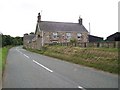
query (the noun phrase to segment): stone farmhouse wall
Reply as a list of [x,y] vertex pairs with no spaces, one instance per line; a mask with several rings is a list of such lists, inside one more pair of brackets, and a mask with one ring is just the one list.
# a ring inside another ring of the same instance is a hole
[[[45,32],[44,30],[43,35],[43,45],[47,44],[56,43],[65,43],[70,42],[70,39],[66,38],[66,36],[67,38],[66,33],[71,33],[71,38],[73,38],[77,40],[77,41],[82,43],[87,42],[88,42],[88,33],[86,32],[81,33],[81,37],[79,38],[77,37],[77,33],[80,33],[78,32],[46,32],[48,31]],[[24,40],[24,47],[28,48],[39,49],[42,47],[42,32],[38,32],[40,33],[36,33],[36,35],[35,40],[31,40],[31,42],[29,42],[26,40]],[[57,33],[57,37],[55,38],[53,38],[53,33]]]
[[[44,43],[51,43],[55,42],[59,43],[66,42],[70,42],[70,39],[65,38],[67,37],[66,34],[67,32],[61,32],[56,32],[58,36],[56,37],[58,38],[53,38],[53,33],[55,32],[44,32],[44,36],[43,34],[44,39]],[[77,40],[79,41],[77,42],[88,42],[88,33],[85,32],[81,33],[81,36],[78,40],[77,36],[78,35],[76,34],[80,32],[68,32],[69,33],[71,33],[71,38],[73,38]]]

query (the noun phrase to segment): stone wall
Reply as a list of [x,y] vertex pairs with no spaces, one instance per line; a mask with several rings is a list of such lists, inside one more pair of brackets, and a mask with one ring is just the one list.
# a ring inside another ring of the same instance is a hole
[[[42,36],[42,31],[38,32],[37,31],[35,38],[32,39],[31,42],[28,42],[29,40],[24,39],[23,43],[24,41],[24,47],[28,48],[39,49],[42,47],[42,39],[43,41],[43,46],[45,44],[60,43],[65,43],[70,42],[70,39],[66,38],[66,36],[67,38],[66,33],[71,33],[71,38],[73,38],[77,40],[78,40],[79,44],[80,43],[88,42],[88,33],[86,32],[81,33],[81,38],[80,36],[80,38],[77,37],[77,33],[79,33],[81,32],[63,32],[59,31],[61,32],[56,32],[57,33],[57,37],[55,38],[53,38],[53,34],[54,32],[46,32],[44,31]],[[33,40],[34,39],[36,40]]]
[[[60,43],[65,42],[69,42],[70,40],[66,38],[66,32],[57,32],[58,36],[59,37],[55,38],[52,37],[53,33],[54,32],[44,32],[44,43],[50,43],[55,42]],[[88,33],[84,32],[80,34],[82,34],[82,35],[79,41],[80,42],[88,42]],[[69,32],[71,33],[71,38],[73,38],[77,40],[78,40],[77,36],[78,35],[76,34],[80,32]]]
[[88,43],[90,42],[84,43],[57,43],[45,44],[48,45],[56,45],[67,46],[71,46],[84,47],[82,48],[88,47],[101,48],[120,48],[120,42],[118,41],[113,41],[109,42],[94,42]]

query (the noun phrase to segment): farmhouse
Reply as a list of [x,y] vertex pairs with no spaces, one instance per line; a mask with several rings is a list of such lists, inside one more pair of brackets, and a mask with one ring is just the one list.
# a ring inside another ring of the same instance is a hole
[[[63,43],[70,42],[71,39],[74,39],[78,41],[76,42],[86,42],[90,41],[88,39],[88,32],[86,28],[84,26],[82,22],[83,22],[82,18],[80,17],[79,16],[78,23],[61,22],[45,21],[41,21],[41,16],[39,12],[38,14],[36,27],[35,34],[33,35],[24,34],[24,46],[26,47],[28,46],[32,48],[38,49],[42,48],[40,47],[42,46],[49,43],[49,44],[52,43]],[[26,37],[29,37],[29,39],[26,39]]]

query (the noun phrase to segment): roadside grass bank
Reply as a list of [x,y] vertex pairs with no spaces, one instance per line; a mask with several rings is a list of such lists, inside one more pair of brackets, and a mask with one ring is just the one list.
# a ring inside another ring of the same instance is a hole
[[4,46],[6,47],[1,47],[0,50],[0,88],[2,88],[2,79],[5,67],[7,55],[9,50],[12,46]]
[[2,48],[0,48],[0,71],[2,71]]
[[3,74],[5,66],[7,56],[9,49],[13,46],[6,46],[1,48],[0,49],[0,57],[3,57],[1,58],[0,59],[0,70],[2,73]]
[[0,47],[0,89],[2,89],[2,47]]
[[84,48],[76,47],[68,46],[70,47],[65,46],[61,46],[55,45],[57,46],[44,46],[41,50],[29,49],[25,49],[36,53],[37,53],[52,57],[56,58],[70,62],[72,62],[76,64],[85,65],[83,66],[93,67],[93,68],[105,71],[116,74],[118,74],[118,49],[116,48]]

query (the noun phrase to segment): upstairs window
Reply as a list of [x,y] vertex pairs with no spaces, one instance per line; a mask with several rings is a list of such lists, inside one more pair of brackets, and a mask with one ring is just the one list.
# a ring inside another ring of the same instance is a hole
[[53,34],[53,38],[57,38],[58,34],[59,33],[54,32]]
[[81,38],[82,34],[81,36],[81,33],[77,33],[77,37],[78,39]]
[[66,33],[66,38],[69,39],[71,38],[71,33]]

